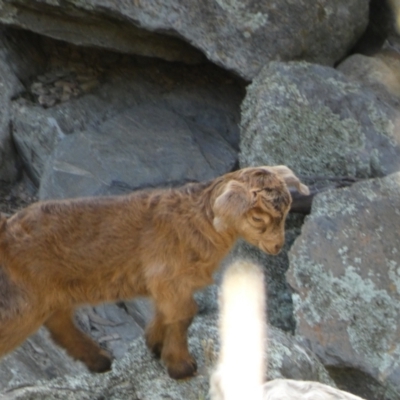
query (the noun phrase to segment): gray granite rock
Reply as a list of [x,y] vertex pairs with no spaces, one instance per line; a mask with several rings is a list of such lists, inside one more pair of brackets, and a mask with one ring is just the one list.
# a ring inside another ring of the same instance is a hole
[[400,169],[400,112],[379,99],[372,91],[352,82],[341,73],[331,68],[303,62],[280,63],[274,62],[267,65],[249,87],[242,108],[240,161],[242,166],[265,164],[286,164],[301,176],[318,177],[339,177],[348,176],[360,178],[383,176]]
[[295,315],[297,324],[296,333],[304,337],[311,349],[315,352],[325,365],[337,371],[360,371],[346,384],[361,388],[359,395],[368,399],[398,399],[400,395],[400,256],[397,235],[400,219],[400,173],[394,173],[384,178],[364,181],[354,185],[350,188],[328,191],[316,196],[310,217],[306,221],[299,236],[290,251],[290,265],[288,280],[295,292],[294,297]]
[[367,24],[369,1],[322,0],[317,5],[304,0],[277,0],[265,2],[222,0],[192,1],[172,0],[161,2],[136,1],[120,2],[109,0],[11,0],[0,3],[0,22],[20,27],[45,35],[80,45],[101,47],[174,61],[201,62],[201,51],[213,62],[249,80],[255,77],[262,67],[271,60],[284,60],[303,59],[313,62],[331,65],[346,54],[363,32]]
[[359,83],[375,92],[379,98],[398,110],[400,110],[400,60],[397,52],[387,50],[377,53],[372,56],[367,56],[360,54],[355,54],[347,58],[337,66],[337,69],[346,75],[351,80]]

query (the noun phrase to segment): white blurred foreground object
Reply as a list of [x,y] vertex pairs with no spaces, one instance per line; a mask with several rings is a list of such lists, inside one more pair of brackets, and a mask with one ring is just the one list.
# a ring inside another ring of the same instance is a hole
[[273,380],[264,384],[265,368],[265,358],[266,330],[265,295],[263,273],[260,267],[248,261],[238,260],[229,266],[224,275],[220,296],[220,324],[221,348],[216,368],[210,379],[210,400],[363,400],[362,398],[317,382],[282,379]]
[[211,377],[210,388],[210,395],[212,400],[262,400],[263,396],[262,386],[264,379],[265,300],[264,293],[263,272],[255,265],[246,261],[238,261],[229,266],[224,275],[220,296],[220,324],[221,348],[216,370]]

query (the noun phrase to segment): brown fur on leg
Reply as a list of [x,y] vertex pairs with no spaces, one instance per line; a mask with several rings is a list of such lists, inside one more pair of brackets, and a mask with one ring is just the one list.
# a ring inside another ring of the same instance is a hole
[[[176,379],[186,378],[194,375],[197,370],[197,364],[188,349],[187,338],[187,330],[197,312],[198,307],[192,297],[186,298],[187,294],[182,286],[175,287],[167,284],[167,281],[151,287],[150,289],[155,302],[159,317],[163,324],[163,337],[161,357],[167,368],[169,375]],[[160,299],[159,293],[164,294]]]
[[43,322],[43,320],[32,318],[27,314],[15,318],[10,321],[0,320],[0,357],[5,355],[18,346],[23,343],[25,339],[39,329]]
[[153,319],[147,327],[145,333],[146,344],[147,346],[157,358],[161,357],[162,350],[166,331],[166,327],[163,316],[159,310],[156,310],[155,315]]
[[161,357],[167,367],[168,373],[173,379],[180,379],[194,376],[197,370],[197,364],[194,358],[189,352],[187,342],[187,329],[191,323],[192,318],[167,325],[165,339]]
[[195,360],[188,350],[187,345],[187,338],[186,331],[191,322],[191,319],[175,323],[168,326],[167,329],[166,339],[161,356],[167,367],[168,373],[173,379],[180,379],[194,376],[197,370],[197,364]]
[[40,307],[36,306],[37,300],[32,294],[28,294],[25,286],[23,282],[14,282],[9,274],[4,267],[0,265],[0,357],[6,354],[22,343],[26,338],[37,330],[43,323],[46,313]]
[[54,341],[66,349],[71,356],[85,363],[90,370],[94,372],[105,372],[111,370],[111,359],[108,353],[102,349],[93,341],[77,328],[73,322],[71,310],[57,310],[45,323],[45,325],[49,330]]
[[[156,353],[160,353],[171,376],[181,378],[193,375],[197,367],[187,348],[187,329],[196,312],[196,307],[192,299],[193,293],[212,282],[213,273],[238,239],[242,238],[270,254],[278,254],[284,242],[284,224],[292,202],[288,186],[292,185],[305,194],[307,189],[288,167],[261,166],[241,169],[216,178],[208,182],[188,184],[180,188],[168,189],[139,190],[127,195],[37,202],[0,222],[0,355],[11,350],[47,320],[46,324],[55,340],[67,349],[72,356],[84,362],[92,370],[103,371],[109,368],[109,359],[98,346],[77,329],[69,312],[80,305],[126,300],[139,296],[151,296],[160,314],[148,328],[146,335],[148,345]],[[23,308],[29,303],[29,319]],[[22,320],[25,325],[21,331],[18,325]],[[18,340],[11,339],[14,331]]]

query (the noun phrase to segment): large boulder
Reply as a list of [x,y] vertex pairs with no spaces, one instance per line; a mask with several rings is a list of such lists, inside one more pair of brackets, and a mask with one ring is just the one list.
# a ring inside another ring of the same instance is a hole
[[315,197],[311,214],[306,220],[301,233],[289,252],[290,266],[287,279],[295,292],[293,296],[297,326],[296,333],[304,337],[311,349],[348,389],[358,388],[360,396],[371,400],[400,398],[400,255],[398,243],[398,228],[400,224],[400,173],[395,173],[386,177],[358,183],[349,188],[328,191]]
[[171,0],[162,2],[132,1],[128,3],[109,0],[11,0],[0,3],[0,21],[45,35],[80,45],[101,47],[120,51],[161,58],[171,61],[201,62],[201,51],[213,62],[249,80],[255,77],[262,67],[271,60],[282,60],[301,59],[329,65],[342,58],[355,43],[367,26],[369,0],[324,0],[315,4],[307,1],[277,0],[264,2],[221,0],[193,1]]
[[242,108],[240,161],[242,166],[265,164],[286,164],[298,174],[311,177],[340,177],[347,176],[361,178],[382,176],[400,170],[400,112],[388,103],[382,102],[376,94],[357,83],[351,81],[341,73],[332,68],[303,62],[292,62],[288,63],[274,62],[266,66],[249,87]]

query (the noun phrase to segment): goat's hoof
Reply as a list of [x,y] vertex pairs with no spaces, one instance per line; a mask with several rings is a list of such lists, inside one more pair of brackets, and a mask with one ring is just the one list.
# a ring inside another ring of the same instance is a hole
[[182,379],[191,377],[195,375],[197,370],[197,365],[196,361],[192,358],[187,360],[183,360],[177,363],[174,363],[174,365],[169,365],[167,368],[169,376],[174,379]]
[[101,373],[106,372],[111,370],[112,360],[110,356],[106,351],[102,350],[99,354],[96,355],[96,358],[89,360],[84,360],[85,363],[90,371],[98,373]]

